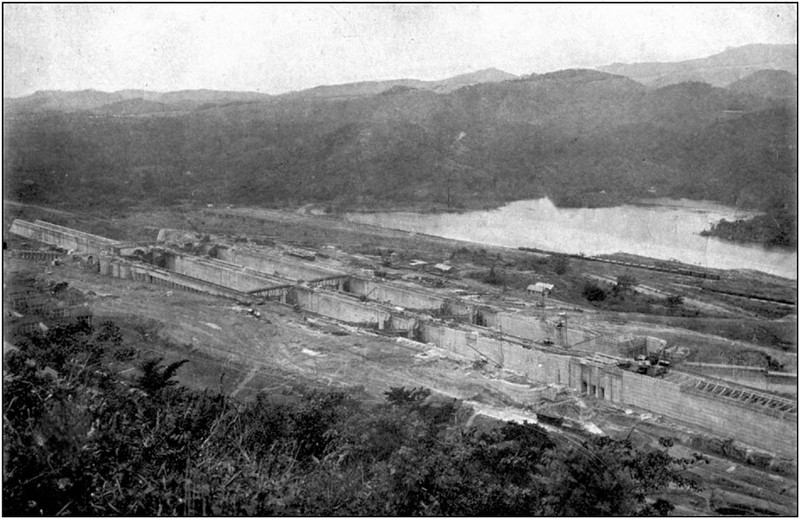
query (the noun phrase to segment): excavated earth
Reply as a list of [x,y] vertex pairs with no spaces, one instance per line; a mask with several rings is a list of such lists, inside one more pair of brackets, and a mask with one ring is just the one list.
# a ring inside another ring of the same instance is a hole
[[[85,294],[96,323],[113,318],[141,347],[168,360],[190,359],[179,372],[180,381],[192,387],[218,389],[243,399],[262,393],[290,395],[296,388],[323,387],[348,389],[364,399],[377,400],[392,386],[425,386],[443,395],[465,401],[482,414],[502,419],[535,420],[535,413],[503,390],[516,376],[491,366],[476,366],[472,361],[431,345],[390,337],[318,317],[305,316],[288,305],[266,303],[258,307],[262,318],[253,317],[244,306],[222,298],[179,291],[116,278],[103,277],[70,260],[59,266],[37,264],[4,256],[4,281],[24,271],[52,281],[65,281]],[[259,218],[232,222],[217,218],[207,210],[140,211],[109,218],[65,213],[56,215],[49,210],[16,206],[12,215],[6,212],[5,231],[14,217],[59,219],[56,223],[118,239],[154,242],[159,228],[182,228],[213,234],[250,237],[266,243],[277,242],[323,250],[328,262],[349,269],[382,269],[399,274],[416,274],[410,269],[385,267],[378,249],[386,249],[428,261],[448,259],[455,250],[476,245],[374,228],[327,217],[268,210],[242,210],[243,215]],[[797,515],[796,465],[787,473],[764,470],[705,451],[710,462],[690,469],[704,487],[698,494],[672,489],[666,493],[680,515]],[[638,444],[656,444],[659,435],[678,438],[673,453],[689,457],[692,436],[702,433],[638,409],[625,409],[573,396],[568,403],[576,420],[613,437],[627,437]],[[794,343],[780,350],[744,341],[732,341],[711,334],[607,314],[578,303],[551,301],[549,311],[567,311],[576,324],[596,327],[615,334],[645,332],[659,326],[674,339],[696,344],[768,353],[796,371],[796,319]],[[434,279],[441,289],[480,293],[484,299],[520,305],[531,304],[522,290],[505,290],[464,277],[458,280]],[[736,314],[737,308],[726,300],[715,300],[704,293],[705,303],[720,308],[719,314]],[[485,247],[487,255],[497,254],[504,262],[525,256],[516,250]],[[19,239],[8,237],[11,248],[20,246]],[[132,371],[131,366],[120,364],[120,372]],[[602,274],[609,274],[608,265],[602,265]],[[464,264],[461,270],[476,266]],[[662,276],[659,287],[666,285]]]

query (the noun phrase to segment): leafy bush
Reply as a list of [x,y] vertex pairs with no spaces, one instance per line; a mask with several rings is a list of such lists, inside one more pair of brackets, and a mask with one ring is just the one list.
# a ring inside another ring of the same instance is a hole
[[137,387],[152,395],[156,394],[163,389],[167,387],[176,385],[178,383],[173,378],[178,369],[189,360],[180,360],[163,367],[160,365],[164,357],[147,359],[141,363],[140,368],[142,374],[137,381]]
[[605,291],[594,283],[589,282],[584,285],[582,294],[588,301],[593,302],[599,302],[605,300],[607,295]]
[[672,309],[678,308],[684,304],[684,300],[682,296],[676,295],[671,295],[666,298],[665,302],[665,306]]

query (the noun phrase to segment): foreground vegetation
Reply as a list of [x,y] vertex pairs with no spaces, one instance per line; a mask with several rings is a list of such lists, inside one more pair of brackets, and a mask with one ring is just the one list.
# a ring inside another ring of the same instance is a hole
[[163,366],[158,356],[139,361],[137,373],[126,378],[114,372],[119,361],[136,355],[113,322],[103,323],[97,330],[81,323],[54,328],[44,334],[19,337],[15,342],[19,349],[6,355],[4,394],[4,512],[10,515],[614,515],[667,514],[673,507],[657,494],[671,486],[697,489],[683,471],[697,459],[677,459],[668,454],[669,439],[662,440],[660,449],[636,450],[629,442],[597,437],[568,442],[532,424],[505,423],[493,428],[476,429],[463,426],[464,413],[455,401],[436,401],[423,389],[388,388],[385,403],[370,406],[347,393],[310,391],[291,401],[277,400],[262,392],[254,401],[241,402],[214,391],[186,389],[173,380],[183,361]]

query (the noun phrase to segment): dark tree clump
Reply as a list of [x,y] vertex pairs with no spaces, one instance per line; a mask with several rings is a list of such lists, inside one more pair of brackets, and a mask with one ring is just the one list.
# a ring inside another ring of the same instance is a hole
[[607,295],[605,291],[594,283],[587,283],[584,287],[583,291],[583,295],[588,301],[593,302],[597,302],[604,301]]

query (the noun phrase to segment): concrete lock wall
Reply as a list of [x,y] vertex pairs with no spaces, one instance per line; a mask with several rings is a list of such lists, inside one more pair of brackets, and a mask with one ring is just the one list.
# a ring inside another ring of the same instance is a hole
[[[487,355],[476,348],[477,340],[477,332],[469,332],[449,327],[439,323],[425,322],[420,324],[420,336],[423,341],[427,343],[432,343],[440,347],[474,360],[483,358]],[[468,333],[472,334],[468,341],[467,337]]]
[[622,379],[623,403],[640,407],[680,419],[684,415],[683,402],[679,385],[665,380],[638,374],[627,371],[622,371]]
[[131,276],[134,280],[176,289],[209,294],[228,298],[247,303],[255,302],[257,298],[252,298],[222,286],[213,285],[205,282],[155,267],[147,266],[131,266]]
[[60,246],[60,236],[59,236],[45,228],[33,223],[18,219],[16,219],[11,223],[10,232],[17,235],[52,245]]
[[479,305],[469,302],[453,298],[447,298],[444,302],[444,312],[449,315],[453,316],[457,316],[461,318],[466,322],[474,322],[475,315],[479,307]]
[[237,270],[235,265],[228,266],[216,261],[197,258],[192,258],[175,255],[171,255],[167,262],[167,268],[179,274],[188,276],[243,292],[261,289],[277,285],[273,280],[260,277],[242,270]]
[[408,332],[407,337],[412,338],[414,330],[417,328],[419,320],[416,316],[392,314],[386,325],[390,330],[404,330]]
[[480,306],[476,310],[476,321],[483,326],[491,328],[498,329],[498,312],[492,308]]
[[106,276],[111,276],[111,261],[110,257],[104,256],[99,256],[99,274]]
[[545,387],[532,387],[529,385],[510,382],[502,379],[490,379],[485,382],[491,386],[502,392],[505,396],[509,397],[518,404],[525,405],[536,403],[549,396],[549,388]]
[[[594,332],[574,326],[568,324],[564,332],[564,336],[565,346],[570,346],[577,344],[590,342],[590,341],[601,338],[598,334]],[[557,327],[555,331],[558,331]]]
[[423,341],[431,343],[474,360],[485,358],[503,368],[518,372],[532,381],[543,383],[554,383],[567,384],[569,380],[569,356],[550,353],[534,349],[526,349],[522,345],[482,335],[478,329],[453,328],[440,323],[427,321],[420,323],[420,333]]
[[747,366],[690,362],[685,362],[681,365],[682,369],[696,373],[733,382],[750,387],[770,391],[775,391],[797,395],[797,378],[796,374],[769,372],[765,369]]
[[574,359],[570,364],[570,387],[574,388],[584,395],[617,403],[621,403],[623,399],[622,380],[621,371],[587,363],[580,359]]
[[301,260],[290,260],[277,256],[262,254],[244,249],[219,247],[216,254],[217,258],[232,263],[250,268],[257,271],[297,281],[308,281],[337,276],[344,276],[345,273],[317,266],[309,265]]
[[11,225],[10,232],[31,239],[69,250],[75,250],[82,253],[97,254],[104,250],[111,251],[118,246],[118,242],[106,238],[85,233],[39,220],[33,223],[17,219]]
[[777,372],[767,372],[766,381],[767,383],[766,390],[793,394],[797,396],[798,390],[798,383],[797,374]]
[[546,321],[542,318],[530,315],[526,315],[519,313],[513,313],[497,312],[492,327],[505,334],[531,341],[539,342],[549,339],[565,346],[585,344],[598,337],[595,333],[573,326],[568,325],[563,328],[558,328],[555,321]]
[[439,310],[444,304],[445,300],[432,294],[414,290],[386,283],[377,282],[354,277],[350,279],[349,287],[349,291],[355,295],[397,306],[408,309],[425,310]]
[[25,250],[11,250],[10,253],[12,258],[16,258],[40,262],[49,262],[64,257],[64,253],[59,252],[39,251]]
[[[572,330],[570,330],[571,346],[579,350],[602,353],[615,356],[628,357],[627,350],[621,344],[617,337],[602,335],[597,335],[589,337],[581,341],[576,341],[572,340]],[[642,351],[644,351],[644,343],[642,343]]]
[[54,232],[88,240],[96,243],[99,245],[105,245],[111,247],[118,247],[121,245],[118,241],[96,235],[50,223],[42,220],[35,220],[35,224],[48,229]]
[[707,427],[721,436],[733,437],[745,442],[786,456],[790,456],[796,459],[797,453],[797,431],[795,419],[785,420],[748,409],[743,405],[726,404],[710,395],[690,393],[684,393],[684,404],[689,410],[693,423]]
[[295,286],[291,298],[304,310],[349,323],[374,325],[379,329],[384,329],[392,317],[391,313],[381,308],[330,292],[310,290]]
[[645,355],[649,353],[647,337],[638,336],[624,336],[619,338],[617,349],[619,350],[618,354],[624,357],[635,358],[640,355]]
[[733,405],[713,396],[683,391],[677,384],[627,371],[622,371],[623,403],[639,407],[680,420],[708,428],[714,433],[724,437],[734,437],[746,443],[787,456],[796,456],[797,444],[797,433],[793,420],[784,420],[749,409],[744,405]]
[[541,383],[570,384],[570,356],[557,354],[534,349],[527,349],[518,344],[510,343],[504,343],[503,355],[505,368],[518,372],[524,375],[530,380]]
[[505,334],[533,341],[541,341],[548,338],[552,339],[555,334],[554,326],[536,317],[517,314],[498,312],[495,319],[495,323],[492,327]]
[[648,354],[653,353],[657,353],[666,347],[668,341],[648,336],[644,338]]

